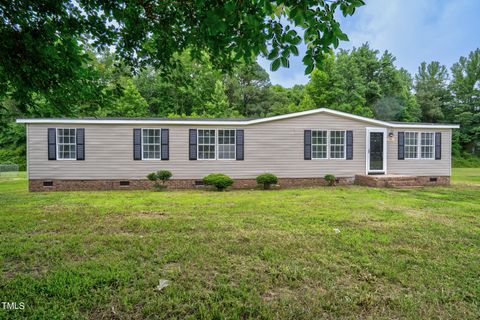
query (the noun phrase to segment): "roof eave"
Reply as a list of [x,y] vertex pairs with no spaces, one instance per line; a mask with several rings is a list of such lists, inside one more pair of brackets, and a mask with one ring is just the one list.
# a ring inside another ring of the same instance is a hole
[[157,124],[180,125],[205,125],[228,126],[232,125],[239,126],[244,126],[285,119],[309,115],[323,112],[368,123],[391,128],[436,128],[453,129],[461,127],[455,124],[421,125],[423,124],[404,124],[392,123],[385,121],[368,118],[326,108],[319,108],[310,110],[264,118],[245,121],[213,121],[203,120],[199,121],[169,120],[123,120],[89,119],[17,119],[16,123],[41,123],[45,124],[50,123],[54,124],[58,123],[67,124]]

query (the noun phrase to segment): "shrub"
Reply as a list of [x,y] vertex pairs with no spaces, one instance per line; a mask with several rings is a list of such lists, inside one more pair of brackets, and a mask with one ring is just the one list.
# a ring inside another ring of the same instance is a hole
[[219,191],[222,191],[233,184],[233,180],[229,177],[226,175],[219,173],[212,173],[214,174],[210,174],[203,178],[203,181],[205,185],[212,185],[216,187]]
[[277,184],[278,180],[278,178],[274,175],[270,173],[263,173],[265,174],[261,174],[256,177],[257,184],[262,185],[263,185],[263,189],[269,189],[272,184]]
[[163,185],[172,177],[172,173],[170,171],[166,170],[161,170],[156,173],[158,179],[161,180]]
[[457,168],[476,168],[480,167],[480,157],[478,157],[474,155],[466,153],[460,153],[460,154],[453,157],[452,159],[453,163],[452,167]]
[[[172,176],[171,172],[167,170],[161,170],[155,173],[153,172],[147,175],[147,179],[151,181],[154,181],[155,183],[153,186],[155,190],[161,190],[165,188],[166,188],[165,182],[169,180]],[[161,185],[157,182],[158,180],[162,181]]]
[[151,181],[157,181],[158,179],[158,177],[156,173],[152,172],[153,173],[149,173],[147,176],[147,179]]
[[331,174],[326,174],[324,178],[327,182],[329,186],[334,186],[336,182],[336,178],[335,176]]

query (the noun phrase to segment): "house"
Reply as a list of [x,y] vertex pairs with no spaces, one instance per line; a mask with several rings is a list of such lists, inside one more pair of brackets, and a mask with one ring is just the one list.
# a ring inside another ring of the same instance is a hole
[[324,184],[323,176],[334,173],[340,184],[359,183],[378,186],[388,184],[388,179],[404,180],[414,184],[449,184],[451,173],[451,152],[452,130],[460,126],[449,124],[406,123],[381,121],[324,108],[259,119],[121,119],[117,118],[45,119],[18,119],[17,123],[25,123],[27,132],[27,158],[29,191],[63,190],[95,190],[150,187],[152,183],[145,178],[147,174],[161,169],[170,170],[173,174],[171,188],[190,188],[201,184],[201,179],[209,173],[220,172],[228,175],[235,180],[234,187],[254,187],[256,175],[267,172],[277,175],[281,186],[307,186]]

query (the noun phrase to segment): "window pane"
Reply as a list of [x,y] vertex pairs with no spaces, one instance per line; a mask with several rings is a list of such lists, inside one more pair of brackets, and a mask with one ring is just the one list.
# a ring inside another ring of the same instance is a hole
[[408,159],[414,159],[418,158],[418,133],[416,132],[405,132],[404,136],[405,142],[404,146],[405,158]]
[[327,131],[312,131],[312,158],[315,159],[326,159],[327,157]]
[[197,131],[198,137],[198,159],[215,159],[215,130],[200,129]]
[[232,160],[236,158],[235,155],[236,148],[235,143],[235,130],[218,130],[218,159],[230,159]]
[[343,159],[345,156],[345,131],[330,131],[330,158],[335,159]]
[[69,159],[76,160],[76,129],[57,129],[57,143],[58,159]]
[[434,157],[434,134],[432,133],[421,133],[421,158],[426,159],[433,159]]
[[142,136],[143,134],[142,141],[143,155],[143,159],[160,159],[161,157],[159,150],[160,150],[160,141],[161,129],[142,129]]

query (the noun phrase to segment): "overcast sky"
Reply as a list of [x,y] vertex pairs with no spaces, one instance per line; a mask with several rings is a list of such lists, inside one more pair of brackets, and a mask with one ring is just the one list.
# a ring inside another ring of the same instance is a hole
[[[437,60],[449,67],[462,56],[466,56],[471,51],[480,47],[480,0],[366,0],[367,5],[359,8],[353,16],[340,19],[342,30],[349,36],[350,42],[341,42],[341,47],[346,49],[359,46],[363,43],[368,42],[370,47],[381,51],[388,50],[397,58],[396,65],[405,68],[413,75],[422,61],[430,61]],[[288,87],[298,84],[304,84],[308,82],[308,77],[304,75],[304,67],[300,58],[305,53],[303,44],[299,56],[291,59],[289,69],[281,68],[275,72],[270,72],[270,62],[259,58],[259,64],[268,71],[272,83]]]

